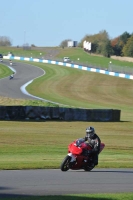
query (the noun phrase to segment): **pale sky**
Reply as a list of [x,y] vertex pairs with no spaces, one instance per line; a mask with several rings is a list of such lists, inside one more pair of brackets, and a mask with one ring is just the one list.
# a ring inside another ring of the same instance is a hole
[[29,45],[34,44],[37,46],[58,46],[63,40],[67,39],[71,39],[80,42],[83,37],[88,34],[95,34],[103,30],[106,30],[111,38],[117,37],[125,32],[133,33],[133,0],[80,0],[15,0],[0,0],[0,36],[5,36],[10,38],[13,46],[22,45],[27,42]]

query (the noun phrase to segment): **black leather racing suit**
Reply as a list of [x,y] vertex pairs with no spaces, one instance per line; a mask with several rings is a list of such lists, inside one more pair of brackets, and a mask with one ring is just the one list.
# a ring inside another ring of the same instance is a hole
[[94,165],[98,165],[98,155],[100,151],[100,147],[101,141],[97,134],[95,133],[92,138],[92,136],[90,137],[85,137],[86,142],[89,143],[89,144],[92,148],[91,152],[92,158],[92,163],[94,163]]

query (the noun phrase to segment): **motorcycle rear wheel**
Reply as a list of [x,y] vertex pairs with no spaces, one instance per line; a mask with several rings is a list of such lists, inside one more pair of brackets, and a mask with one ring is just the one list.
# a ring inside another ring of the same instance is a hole
[[83,169],[86,171],[90,171],[96,166],[88,166]]
[[67,155],[64,159],[63,162],[62,162],[60,167],[61,171],[68,171],[69,169],[69,165],[71,158],[71,157]]

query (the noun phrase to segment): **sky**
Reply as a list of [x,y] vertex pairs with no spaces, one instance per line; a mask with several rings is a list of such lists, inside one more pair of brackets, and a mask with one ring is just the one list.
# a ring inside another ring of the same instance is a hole
[[85,35],[96,34],[103,30],[107,31],[111,39],[116,37],[122,34],[126,31],[129,33],[133,33],[133,0],[20,0],[0,0],[0,36],[4,36],[8,37],[11,41],[13,46],[22,45],[27,43],[30,45],[34,44],[39,47],[50,47],[59,46],[62,41],[68,39],[79,42],[83,39]]

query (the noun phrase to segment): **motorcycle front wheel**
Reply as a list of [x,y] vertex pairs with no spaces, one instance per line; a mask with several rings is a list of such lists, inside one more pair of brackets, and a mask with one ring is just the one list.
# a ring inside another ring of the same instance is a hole
[[64,159],[63,162],[62,162],[60,167],[61,171],[68,171],[69,170],[69,166],[71,158],[71,157],[67,155]]

